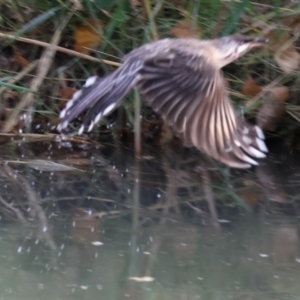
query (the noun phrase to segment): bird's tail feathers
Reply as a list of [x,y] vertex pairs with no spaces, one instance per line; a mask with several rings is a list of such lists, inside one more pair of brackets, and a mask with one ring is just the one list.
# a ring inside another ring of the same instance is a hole
[[261,128],[255,125],[252,125],[245,121],[242,117],[237,118],[238,127],[237,131],[234,136],[234,143],[237,148],[238,149],[242,150],[242,158],[237,153],[237,151],[233,150],[234,154],[240,159],[253,165],[258,165],[258,163],[251,158],[255,158],[254,159],[258,158],[260,159],[265,157],[268,150],[266,145],[264,141],[265,138]]

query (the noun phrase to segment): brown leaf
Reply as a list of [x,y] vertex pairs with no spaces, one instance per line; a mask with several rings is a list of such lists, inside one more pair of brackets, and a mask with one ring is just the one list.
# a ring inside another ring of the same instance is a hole
[[17,61],[23,68],[26,67],[29,63],[29,61],[22,56],[19,52],[15,51],[13,55],[13,56],[16,62]]
[[257,84],[254,80],[252,76],[248,75],[247,80],[244,82],[241,93],[242,92],[245,95],[250,96],[254,96],[260,93],[262,89],[262,87]]
[[97,28],[100,24],[101,26],[105,23],[101,20],[95,20],[90,18],[88,21],[88,24],[84,24],[76,28],[74,33],[75,45],[75,50],[82,53],[89,54],[90,50],[87,48],[94,49],[95,49],[101,44],[102,38],[97,30]]
[[[63,100],[68,100],[72,99],[73,95],[77,90],[77,89],[70,87],[66,87],[61,89],[58,91],[58,96]],[[59,107],[60,105],[60,109],[64,109],[67,102],[68,101],[61,101]]]
[[292,30],[294,35],[297,35],[300,31],[300,14],[298,13],[296,14],[295,14],[283,17],[282,20],[281,20],[283,24],[291,28]]
[[70,87],[66,87],[61,89],[60,89],[58,93],[58,94],[61,99],[70,100],[73,96],[73,95],[77,90],[76,88]]
[[200,38],[201,32],[199,27],[197,24],[193,24],[191,20],[184,20],[179,22],[170,30],[170,34],[180,38]]
[[285,103],[289,96],[289,91],[287,87],[281,86],[283,87],[275,87],[270,90],[266,95],[267,99],[258,112],[256,116],[256,120],[257,124],[264,130],[268,130],[273,131],[276,129],[277,124],[281,119],[285,111]]
[[289,74],[298,69],[300,62],[300,56],[295,47],[293,43],[291,43],[291,38],[290,34],[286,32],[282,32],[278,30],[272,30],[268,35],[269,41],[268,46],[270,51],[274,53],[274,59],[285,73]]

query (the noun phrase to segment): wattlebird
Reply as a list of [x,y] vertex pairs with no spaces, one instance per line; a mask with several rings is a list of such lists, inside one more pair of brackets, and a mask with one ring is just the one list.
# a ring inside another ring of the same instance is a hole
[[227,82],[222,75],[221,68],[235,60],[252,48],[261,46],[268,41],[263,37],[248,37],[241,35],[234,35],[212,40],[182,39],[164,39],[146,44],[134,50],[125,56],[123,64],[111,74],[104,78],[94,76],[89,78],[81,91],[77,91],[60,114],[61,121],[57,128],[62,132],[73,119],[89,107],[78,133],[82,134],[84,130],[91,131],[96,123],[104,116],[114,110],[132,87],[136,87],[148,105],[164,119],[184,141],[187,146],[193,146],[204,151],[213,158],[235,168],[248,168],[252,165],[259,165],[255,158],[263,158],[268,150],[264,142],[264,134],[260,128],[249,124],[240,116],[236,114],[231,103],[227,89]]

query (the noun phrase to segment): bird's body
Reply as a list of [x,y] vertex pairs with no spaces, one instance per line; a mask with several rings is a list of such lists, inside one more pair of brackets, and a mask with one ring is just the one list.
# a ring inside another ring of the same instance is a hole
[[193,55],[198,57],[200,56],[204,58],[209,56],[212,64],[214,55],[211,52],[213,49],[209,47],[210,41],[208,40],[199,40],[192,38],[188,38],[184,39],[180,38],[167,38],[161,40],[155,41],[144,45],[132,51],[124,57],[124,62],[132,58],[135,59],[139,59],[142,61],[148,60],[156,57],[159,55],[163,56],[168,55],[174,50],[179,51],[177,52],[185,53],[192,56]]
[[236,116],[230,101],[226,87],[227,83],[220,70],[224,66],[237,58],[254,46],[264,42],[261,38],[253,39],[238,35],[214,40],[180,39],[164,39],[147,44],[134,50],[124,57],[124,63],[114,72],[103,79],[98,78],[95,76],[88,79],[83,90],[76,93],[59,116],[63,119],[57,129],[62,130],[77,116],[87,108],[90,108],[83,121],[79,134],[86,130],[91,131],[93,127],[103,116],[108,114],[117,107],[122,99],[132,87],[136,86],[147,103],[169,123],[184,141],[188,145],[192,145],[203,150],[214,158],[232,167],[245,168],[258,163],[250,157],[264,158],[267,149],[263,141],[263,134],[260,128],[251,126],[240,117]]

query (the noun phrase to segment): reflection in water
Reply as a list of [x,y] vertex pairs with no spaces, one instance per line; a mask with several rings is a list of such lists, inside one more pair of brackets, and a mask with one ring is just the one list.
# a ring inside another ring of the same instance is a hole
[[[2,273],[0,283],[0,299],[248,299],[298,299],[300,274],[299,231],[296,196],[299,192],[297,184],[300,171],[294,168],[292,174],[270,161],[254,170],[242,171],[231,171],[213,166],[207,161],[200,161],[199,153],[188,150],[178,154],[169,149],[167,154],[153,153],[147,149],[143,158],[136,160],[128,150],[102,146],[97,151],[92,147],[64,143],[58,150],[58,144],[34,143],[30,144],[11,144],[2,146],[3,163],[0,168],[1,238],[0,262]],[[247,213],[249,207],[257,209],[257,213]]]

